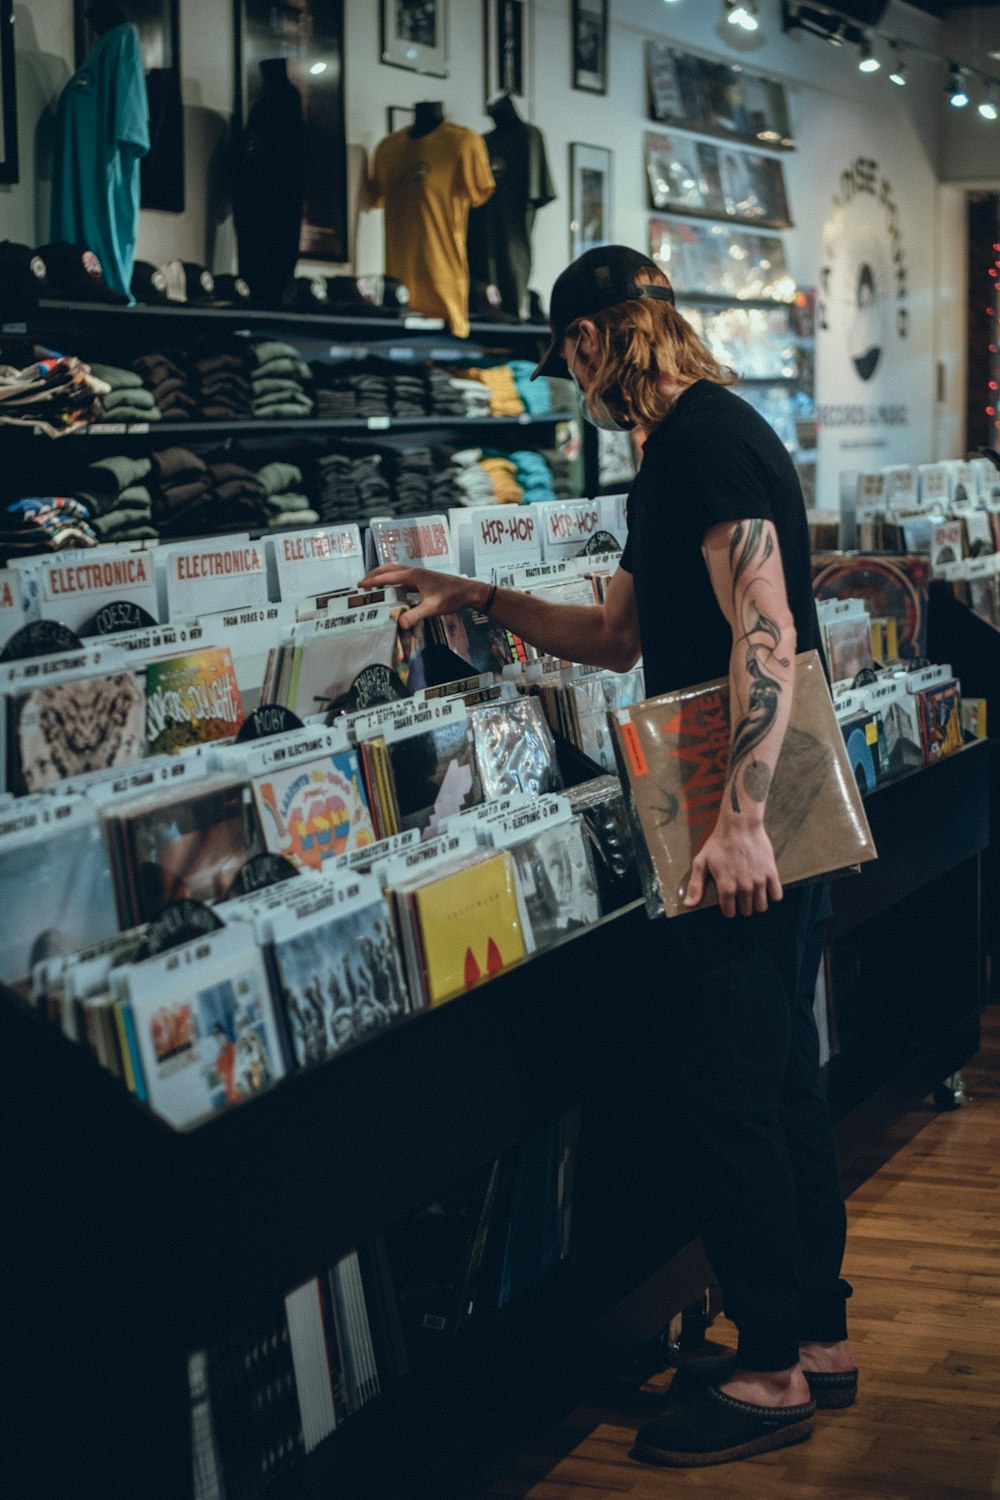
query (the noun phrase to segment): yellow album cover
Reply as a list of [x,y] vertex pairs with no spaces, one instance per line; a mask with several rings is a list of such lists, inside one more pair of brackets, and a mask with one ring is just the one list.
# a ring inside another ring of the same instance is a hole
[[511,855],[505,851],[463,867],[414,891],[414,897],[426,968],[429,1005],[440,1005],[523,959],[526,952],[517,897],[515,872]]

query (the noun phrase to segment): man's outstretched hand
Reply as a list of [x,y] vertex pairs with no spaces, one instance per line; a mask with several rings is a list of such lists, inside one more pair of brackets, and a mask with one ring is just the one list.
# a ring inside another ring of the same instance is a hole
[[475,607],[485,601],[490,586],[480,581],[425,569],[386,563],[371,569],[360,582],[359,588],[395,587],[420,594],[419,603],[401,613],[398,623],[401,629],[410,629],[420,621],[431,616],[453,614],[463,608]]

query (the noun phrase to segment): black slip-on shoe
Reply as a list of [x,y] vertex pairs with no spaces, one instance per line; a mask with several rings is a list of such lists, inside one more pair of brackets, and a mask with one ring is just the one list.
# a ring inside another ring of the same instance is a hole
[[716,1387],[708,1386],[698,1395],[669,1413],[643,1426],[638,1433],[631,1456],[646,1462],[671,1467],[703,1467],[743,1459],[807,1440],[813,1433],[815,1401],[789,1407],[767,1407],[741,1401],[725,1394]]
[[859,1375],[857,1368],[843,1372],[804,1371],[805,1375],[817,1409],[840,1409],[852,1406],[857,1396]]

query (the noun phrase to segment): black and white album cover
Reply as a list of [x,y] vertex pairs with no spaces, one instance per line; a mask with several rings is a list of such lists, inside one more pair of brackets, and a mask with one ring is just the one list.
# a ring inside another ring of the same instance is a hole
[[385,1026],[404,1014],[408,1007],[398,968],[385,903],[381,900],[349,911],[332,909],[324,920],[304,924],[297,930],[286,930],[287,923],[275,935],[273,950],[280,999],[298,1066],[316,1063]]
[[543,829],[512,847],[519,886],[524,899],[535,948],[544,948],[566,934],[589,924],[601,915],[596,879],[589,850],[579,820],[575,818]]

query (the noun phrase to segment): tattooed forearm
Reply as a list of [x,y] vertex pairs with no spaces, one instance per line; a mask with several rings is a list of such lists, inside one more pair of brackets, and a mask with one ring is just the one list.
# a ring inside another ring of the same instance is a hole
[[[777,716],[782,688],[780,682],[766,672],[761,664],[761,657],[767,658],[773,651],[780,636],[773,638],[767,626],[774,630],[774,625],[758,612],[758,626],[747,634],[748,643],[746,664],[751,683],[748,708],[736,722],[732,736],[728,774],[731,808],[734,813],[740,813],[738,790],[740,772],[745,763],[749,762],[743,777],[743,787],[752,800],[759,803],[765,802],[770,780],[770,772],[767,766],[754,760],[754,752],[769,734]],[[757,628],[773,643],[769,645],[755,638]]]

